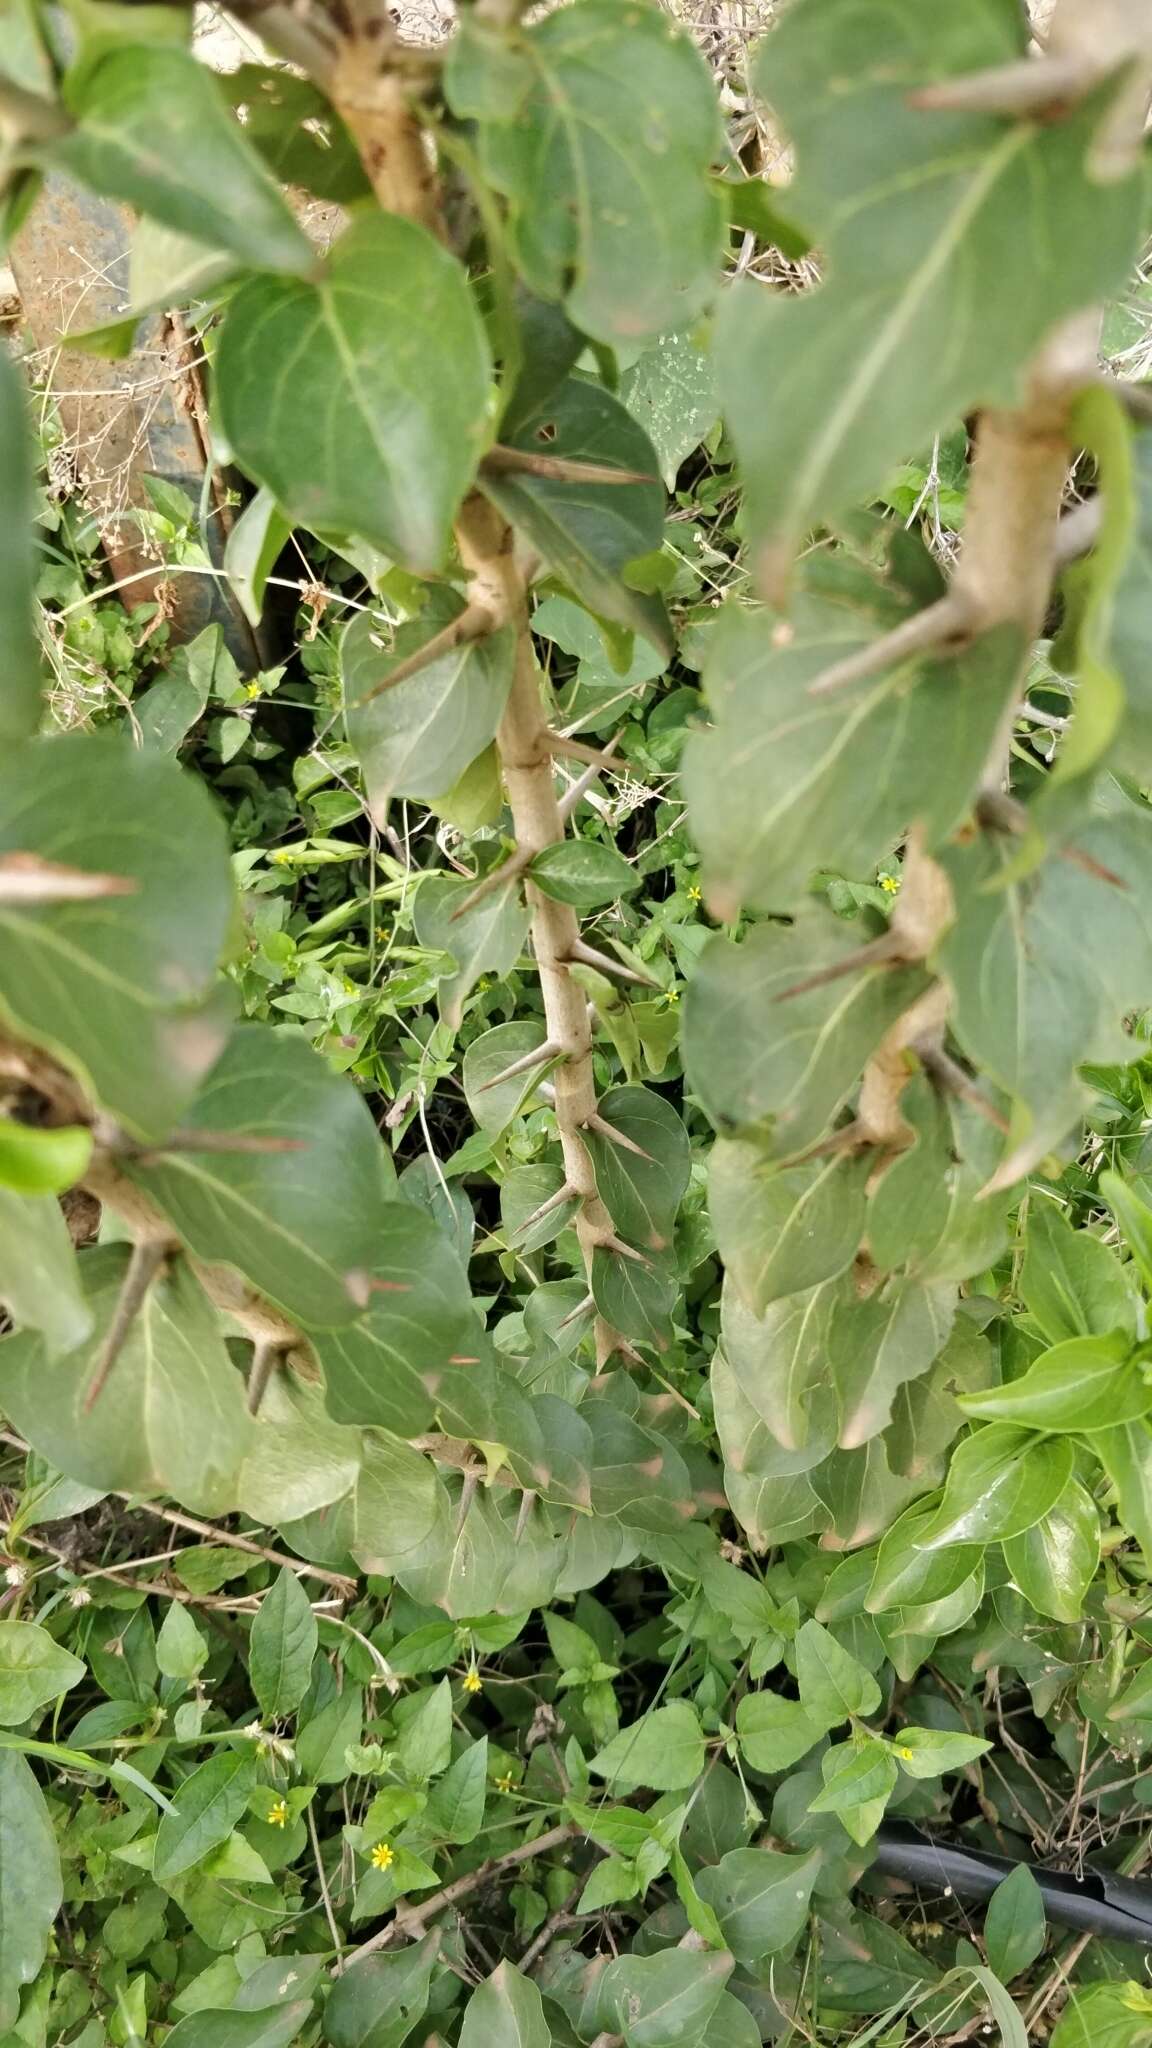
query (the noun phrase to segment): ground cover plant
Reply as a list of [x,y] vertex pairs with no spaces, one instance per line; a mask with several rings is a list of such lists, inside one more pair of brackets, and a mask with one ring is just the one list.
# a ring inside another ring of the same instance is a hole
[[[199,2048],[753,2048],[759,2042],[922,2044],[979,2037],[1148,2048],[1152,1994],[1141,1948],[1053,1929],[1027,1866],[979,1906],[878,1873],[876,1840],[894,1819],[1029,1864],[1141,1874],[1152,1857],[1152,1343],[1152,814],[1152,431],[1146,387],[1150,26],[1137,0],[1064,0],[1031,23],[1014,0],[790,0],[747,54],[649,0],[471,1],[439,42],[415,43],[374,0],[237,5],[268,57],[221,76],[199,58],[185,8],[11,0],[0,11],[0,136],[6,230],[18,240],[61,180],[131,209],[131,282],[118,319],[69,342],[118,363],[171,307],[196,343],[220,488],[198,500],[158,477],[133,519],[171,576],[214,579],[260,638],[252,661],[220,622],[181,640],[163,587],[145,602],[104,568],[83,487],[61,491],[53,377],[17,343],[0,354],[0,1261],[4,1583],[0,1595],[0,2044]],[[322,246],[307,201],[335,210]]]

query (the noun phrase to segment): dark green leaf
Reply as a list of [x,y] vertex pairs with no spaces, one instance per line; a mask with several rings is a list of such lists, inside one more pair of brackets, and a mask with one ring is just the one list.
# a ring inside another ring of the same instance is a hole
[[657,1252],[668,1246],[691,1170],[691,1147],[685,1127],[669,1102],[652,1090],[634,1086],[610,1089],[599,1099],[601,1117],[647,1157],[595,1130],[587,1132],[586,1142],[594,1163],[598,1190],[615,1226],[629,1242]]
[[1073,1478],[1048,1513],[1024,1533],[1004,1541],[1004,1557],[1016,1585],[1037,1612],[1067,1624],[1080,1620],[1083,1602],[1098,1567],[1100,1556],[1100,1517],[1095,1502],[1085,1488]]
[[916,1540],[920,1548],[930,1551],[950,1544],[1004,1540],[1023,1534],[1049,1512],[1063,1492],[1072,1471],[1074,1448],[1071,1438],[1041,1438],[1006,1424],[992,1424],[979,1429],[956,1449],[951,1462],[943,1500],[934,1518]]
[[365,540],[417,571],[434,569],[444,558],[452,520],[474,473],[486,433],[489,365],[484,332],[461,267],[423,228],[391,215],[371,212],[356,221],[333,247],[319,282],[255,279],[231,301],[217,349],[216,382],[223,426],[241,464],[270,489],[291,520]]
[[40,1333],[48,1355],[69,1351],[83,1342],[92,1327],[92,1316],[84,1296],[67,1225],[58,1204],[48,1196],[24,1196],[0,1186],[0,1296],[17,1326]]
[[333,2048],[399,2048],[425,2013],[436,1950],[435,1937],[395,1954],[371,1954],[354,1963],[333,1985],[324,2010],[324,2036]]
[[247,63],[222,76],[221,83],[233,105],[242,115],[245,134],[281,183],[303,189],[320,199],[344,206],[369,196],[372,189],[351,136],[326,96],[309,80],[292,74],[284,68]]
[[1098,1238],[1085,1229],[1074,1230],[1055,1205],[1038,1193],[1029,1204],[1024,1259],[1019,1278],[1020,1294],[1051,1345],[1082,1336],[1105,1336],[1119,1329],[1136,1336],[1135,1301],[1129,1282],[1115,1254]]
[[614,848],[599,840],[567,839],[546,848],[535,856],[528,871],[531,880],[549,897],[583,911],[599,908],[635,892],[641,883],[641,876]]
[[434,798],[448,792],[495,737],[512,681],[516,639],[510,627],[461,645],[367,702],[361,701],[459,613],[459,600],[435,604],[418,619],[399,629],[385,652],[381,626],[370,611],[357,614],[341,640],[341,674],[348,738],[361,764],[373,817],[383,824],[393,795]]
[[826,1752],[822,1760],[824,1788],[810,1803],[809,1811],[813,1813],[835,1813],[853,1840],[862,1846],[871,1840],[883,1816],[889,1798],[898,1781],[898,1766],[885,1744],[874,1738],[864,1736],[836,1746]]
[[726,1267],[752,1314],[762,1317],[773,1303],[836,1279],[853,1262],[863,1230],[866,1210],[865,1188],[874,1163],[867,1154],[838,1154],[793,1167],[782,1167],[751,1141],[717,1139],[709,1161],[709,1207]]
[[85,1676],[85,1666],[44,1629],[30,1622],[0,1620],[0,1726],[15,1727],[31,1719],[39,1708],[62,1695]]
[[162,1815],[156,1839],[152,1873],[162,1885],[199,1863],[226,1839],[247,1809],[249,1795],[256,1781],[255,1745],[248,1744],[241,1748],[221,1750],[199,1766],[181,1786],[169,1811]]
[[622,11],[614,0],[578,0],[578,5],[542,19],[506,53],[494,34],[490,41],[470,23],[451,51],[446,88],[457,115],[479,117],[484,173],[509,200],[516,262],[533,291],[546,300],[563,298],[576,327],[608,343],[631,343],[690,322],[714,288],[720,252],[721,213],[706,176],[722,145],[716,100],[705,66],[686,33],[645,0]]
[[79,125],[53,147],[54,161],[103,196],[122,200],[198,241],[229,250],[252,268],[307,273],[317,255],[296,222],[276,184],[230,114],[212,73],[185,51],[143,42],[102,48],[76,70],[69,94]]
[[664,1267],[597,1246],[593,1255],[591,1285],[597,1311],[606,1321],[634,1342],[645,1343],[663,1352],[672,1341],[672,1315],[680,1293],[673,1274]]
[[671,653],[670,631],[661,601],[630,588],[624,573],[630,561],[659,549],[663,538],[664,497],[655,452],[635,420],[611,393],[581,378],[571,378],[513,430],[509,445],[523,452],[629,471],[653,481],[609,483],[570,482],[514,470],[485,472],[482,487],[508,520],[523,533],[550,566],[593,613],[644,635],[663,654]]
[[590,1769],[618,1791],[626,1792],[640,1785],[660,1791],[677,1791],[694,1783],[704,1766],[704,1738],[696,1711],[684,1700],[654,1709],[634,1724],[624,1728],[591,1760]]
[[313,2007],[308,1998],[286,2003],[275,2003],[254,2011],[207,2009],[189,2014],[178,2023],[167,2037],[179,2048],[289,2048],[308,2023]]
[[610,2032],[622,2031],[627,2048],[696,2048],[719,2000],[732,1969],[732,1955],[672,1950],[649,1956],[624,1955],[607,1966],[597,1988],[597,2012],[607,2020]]
[[927,1371],[944,1345],[953,1320],[955,1289],[892,1282],[865,1300],[842,1298],[833,1310],[828,1336],[828,1362],[841,1398],[841,1418],[838,1442],[843,1449],[855,1449],[877,1435],[888,1423],[897,1391]]
[[341,1423],[376,1423],[402,1436],[417,1434],[430,1424],[440,1379],[454,1358],[473,1358],[479,1333],[466,1275],[451,1245],[429,1216],[408,1202],[384,1204],[377,1221],[378,1249],[366,1275],[373,1286],[368,1307],[351,1325],[316,1335],[313,1341],[325,1374],[329,1412]]
[[318,1627],[308,1597],[297,1574],[285,1566],[263,1598],[252,1626],[249,1642],[249,1668],[253,1688],[265,1724],[282,1720],[299,1706],[307,1690],[318,1639]]
[[[261,488],[238,517],[227,537],[224,556],[224,568],[240,608],[252,626],[259,627],[263,616],[265,595],[268,579],[278,557],[287,543],[291,529],[270,491]],[[304,83],[276,73],[287,84]]]
[[529,917],[517,878],[513,877],[461,915],[455,915],[475,886],[468,880],[429,876],[420,884],[415,903],[415,928],[421,946],[452,955],[456,971],[445,975],[440,984],[439,997],[442,1014],[451,1031],[459,1029],[464,1002],[480,976],[488,971],[498,977],[508,973],[518,958],[528,933]]
[[749,1963],[792,1946],[805,1925],[812,1887],[819,1870],[819,1855],[800,1857],[766,1849],[740,1848],[723,1857],[719,1863],[701,1873],[697,1882],[700,1895],[716,1911],[726,1944],[738,1961]]
[[1043,1950],[1046,1934],[1045,1912],[1042,1896],[1033,1874],[1026,1864],[1020,1864],[999,1884],[989,1900],[984,1923],[984,1938],[990,1965],[1000,1979],[1006,1982],[1023,1973]]
[[787,1770],[811,1750],[827,1730],[823,1717],[811,1717],[801,1703],[770,1691],[748,1693],[740,1701],[735,1714],[741,1754],[752,1769],[770,1774]]
[[1129,1362],[1130,1340],[1122,1331],[1110,1337],[1073,1337],[1044,1352],[1021,1378],[979,1393],[959,1396],[960,1405],[968,1414],[1045,1431],[1083,1433],[1136,1421],[1152,1410],[1152,1392],[1138,1363]]
[[801,1702],[807,1714],[829,1729],[852,1717],[872,1714],[879,1708],[881,1697],[880,1688],[869,1672],[819,1623],[807,1620],[798,1632],[795,1644],[795,1667]]

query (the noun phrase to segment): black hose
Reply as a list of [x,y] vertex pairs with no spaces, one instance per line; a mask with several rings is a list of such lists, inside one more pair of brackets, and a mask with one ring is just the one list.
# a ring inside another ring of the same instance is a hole
[[[1089,1868],[1081,1878],[1027,1863],[1040,1891],[1048,1920],[1102,1936],[1152,1946],[1152,1882],[1129,1879]],[[938,1890],[979,1898],[988,1897],[1019,1865],[1018,1861],[972,1848],[939,1842],[907,1823],[887,1822],[878,1830],[872,1869]]]

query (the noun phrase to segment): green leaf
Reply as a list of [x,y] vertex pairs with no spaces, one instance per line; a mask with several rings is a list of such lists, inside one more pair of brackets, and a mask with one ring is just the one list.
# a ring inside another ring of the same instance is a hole
[[514,965],[526,940],[530,920],[516,876],[486,894],[478,904],[461,915],[456,914],[475,886],[469,879],[451,879],[433,875],[425,878],[415,896],[414,922],[419,943],[428,949],[449,954],[455,963],[455,972],[445,975],[440,982],[439,998],[442,1017],[452,1032],[459,1028],[465,1000],[482,973],[503,977]]
[[1048,1513],[1024,1533],[1004,1542],[1005,1559],[1013,1580],[1028,1602],[1040,1613],[1065,1624],[1080,1621],[1084,1600],[1100,1562],[1100,1516],[1094,1501],[1086,1489],[1073,1478]]
[[1122,1265],[1110,1248],[1086,1229],[1073,1229],[1057,1207],[1037,1192],[1029,1203],[1024,1256],[1018,1287],[1024,1303],[1050,1343],[1058,1346],[1063,1339],[1108,1335],[1119,1329],[1136,1338],[1136,1301]]
[[724,1263],[749,1310],[760,1317],[780,1298],[793,1296],[835,1279],[852,1264],[863,1232],[866,1209],[866,1184],[874,1163],[866,1153],[853,1156],[841,1153],[793,1167],[783,1167],[765,1155],[754,1141],[717,1139],[709,1159],[709,1204]]
[[482,1738],[462,1751],[430,1793],[423,1818],[427,1827],[447,1842],[464,1845],[474,1840],[482,1828],[487,1794],[488,1738]]
[[624,1955],[606,1967],[597,1986],[597,2015],[606,2019],[608,2032],[621,2032],[628,2048],[696,2048],[718,2003],[732,1969],[733,1957],[727,1952],[711,1954],[674,1950],[650,1956]]
[[958,1396],[961,1407],[969,1414],[1049,1432],[1085,1433],[1141,1419],[1152,1409],[1152,1391],[1139,1364],[1129,1360],[1130,1338],[1120,1331],[1110,1337],[1095,1336],[1070,1338],[1043,1353],[1020,1379],[977,1393]]
[[374,1423],[401,1436],[414,1436],[431,1424],[438,1384],[455,1357],[474,1357],[480,1334],[464,1269],[448,1240],[430,1216],[406,1201],[384,1204],[378,1219],[379,1248],[367,1272],[374,1285],[368,1308],[353,1323],[334,1331],[317,1332],[312,1340],[324,1371],[329,1412],[341,1423]]
[[316,252],[297,224],[276,183],[229,112],[213,74],[184,50],[142,42],[98,49],[73,75],[68,97],[79,124],[51,148],[52,160],[105,198],[119,199],[196,240],[228,250],[251,268],[307,273],[316,262]]
[[0,548],[0,640],[5,650],[4,678],[0,688],[0,745],[7,749],[32,736],[41,722],[42,677],[40,650],[34,626],[33,597],[35,582],[33,459],[24,385],[7,345],[0,345],[0,474],[5,480],[5,511]]
[[[348,1493],[359,1476],[363,1452],[361,1431],[336,1424],[326,1412],[323,1389],[301,1378],[289,1368],[273,1373],[267,1382],[237,1481],[237,1503],[254,1520],[276,1525],[328,1508]],[[327,1349],[328,1332],[317,1339],[317,1349]]]
[[181,1260],[152,1284],[106,1384],[90,1413],[86,1405],[97,1355],[116,1308],[128,1264],[128,1248],[116,1245],[86,1251],[80,1271],[94,1324],[92,1339],[62,1358],[50,1358],[42,1341],[32,1334],[11,1335],[0,1344],[5,1413],[31,1444],[56,1467],[87,1485],[134,1494],[166,1493],[204,1515],[228,1512],[234,1506],[238,1469],[249,1443],[252,1425],[245,1406],[243,1384],[226,1350],[213,1309]]
[[524,1254],[540,1249],[551,1242],[574,1221],[579,1208],[579,1196],[571,1195],[531,1223],[538,1210],[567,1188],[567,1177],[563,1166],[544,1160],[510,1167],[500,1185],[501,1228],[506,1240]]
[[1142,1421],[1093,1434],[1091,1447],[1116,1490],[1118,1501],[1118,1520],[1140,1543],[1147,1559],[1152,1557],[1152,1435],[1146,1423]]
[[67,1225],[57,1202],[45,1196],[22,1196],[0,1186],[0,1298],[19,1327],[40,1333],[48,1356],[66,1352],[82,1343],[92,1328],[92,1316],[83,1294],[80,1274]]
[[252,1625],[249,1642],[249,1667],[252,1686],[265,1724],[282,1720],[299,1706],[307,1691],[318,1640],[317,1621],[298,1575],[285,1566],[263,1598]]
[[0,904],[0,1002],[14,1028],[77,1067],[101,1105],[140,1136],[162,1137],[171,1128],[220,1048],[227,1024],[219,1000],[206,1007],[232,912],[232,888],[223,822],[207,792],[173,765],[108,734],[58,736],[11,755],[0,767],[0,855],[19,854],[118,880],[123,891],[56,902]]
[[999,2029],[1002,2048],[1029,2048],[1028,2037],[1023,2018],[1009,1993],[990,1969],[974,1966],[971,1970],[971,1975],[981,1987],[988,2007]]
[[738,1961],[750,1963],[793,1946],[807,1921],[811,1892],[820,1867],[819,1852],[804,1857],[756,1848],[737,1848],[698,1875],[697,1884],[701,1897],[715,1910],[726,1944]]
[[798,1631],[795,1641],[795,1669],[801,1703],[806,1713],[827,1728],[835,1727],[851,1717],[866,1716],[876,1712],[881,1702],[880,1688],[869,1672],[819,1623],[809,1619]]
[[460,2048],[551,2048],[552,2034],[545,2016],[540,1991],[532,1980],[524,1976],[506,1960],[472,1994],[465,2012],[460,2034]]
[[380,624],[369,610],[357,614],[341,639],[340,662],[347,737],[360,763],[374,820],[383,825],[391,799],[397,795],[431,799],[447,793],[494,738],[512,683],[516,636],[510,626],[457,647],[365,703],[368,694],[387,682],[388,675],[448,625],[461,609],[459,599],[433,603],[421,617],[398,629],[385,652]]
[[1024,1533],[1049,1512],[1063,1492],[1073,1469],[1074,1446],[1070,1438],[1038,1438],[1021,1429],[1003,1423],[984,1426],[961,1444],[952,1457],[941,1507],[917,1540],[920,1549],[931,1550],[952,1544],[1004,1540]]
[[201,717],[211,696],[223,697],[238,684],[238,672],[218,624],[210,624],[186,645],[177,648],[171,661],[156,682],[133,701],[132,712],[145,748],[173,756]]
[[345,1683],[343,1690],[311,1716],[298,1731],[295,1747],[297,1768],[304,1781],[320,1785],[344,1783],[349,1774],[348,1751],[362,1740],[363,1722],[363,1696],[360,1687]]
[[52,1822],[44,1797],[25,1758],[12,1750],[0,1748],[0,2027],[7,2032],[17,2025],[21,1988],[36,1979],[43,1963],[52,1926],[62,1901],[62,1884],[59,1857]]
[[170,1810],[162,1815],[156,1838],[152,1873],[162,1885],[196,1865],[225,1840],[247,1810],[249,1795],[257,1781],[254,1744],[242,1748],[222,1750],[197,1767],[179,1788]]
[[655,552],[662,545],[665,499],[654,449],[624,406],[602,387],[575,376],[550,395],[545,403],[507,432],[507,445],[522,452],[627,471],[650,481],[606,483],[573,482],[510,469],[486,469],[482,481],[485,493],[590,610],[602,618],[639,633],[664,655],[671,654],[670,630],[661,600],[632,589],[624,572],[635,558]]
[[62,1695],[85,1676],[86,1666],[39,1626],[27,1622],[0,1620],[0,1726],[17,1726],[31,1719],[40,1707]]
[[333,1984],[324,2009],[323,2035],[333,2048],[399,2048],[422,2018],[427,2007],[431,1976],[436,1957],[436,1944],[434,1937],[396,1954],[371,1954],[353,1963]]
[[771,1149],[778,1157],[796,1153],[815,1143],[850,1094],[885,1032],[927,986],[926,975],[917,967],[849,969],[825,985],[795,995],[790,992],[812,974],[843,965],[859,946],[857,932],[825,912],[803,911],[791,926],[766,924],[754,927],[739,946],[717,935],[705,946],[684,996],[682,1042],[689,1083],[715,1124],[723,1128],[771,1119]]
[[809,1464],[832,1448],[836,1427],[836,1392],[827,1372],[827,1338],[837,1297],[836,1285],[826,1285],[769,1305],[761,1319],[752,1317],[726,1276],[721,1299],[721,1331],[725,1357],[739,1392],[776,1441],[790,1451],[804,1452]]
[[1152,2016],[1146,2007],[1144,1986],[1133,1981],[1125,1983],[1103,1982],[1085,1987],[1072,1985],[1069,2000],[1051,2037],[1051,2048],[1147,2048],[1152,2041]]
[[717,915],[730,920],[741,905],[779,913],[802,904],[816,869],[852,875],[867,873],[910,825],[924,825],[928,847],[947,837],[964,815],[1017,684],[1022,651],[1019,635],[1006,629],[982,638],[962,655],[928,664],[905,660],[860,683],[813,697],[807,687],[818,675],[908,616],[876,585],[872,609],[848,606],[840,595],[803,598],[793,639],[781,646],[770,615],[728,609],[711,641],[705,680],[714,723],[689,738],[682,771],[693,831],[703,857],[709,903]]
[[450,1758],[453,1709],[451,1684],[445,1679],[415,1704],[415,1712],[403,1723],[397,1747],[397,1762],[410,1781],[423,1784],[446,1769]]
[[528,871],[530,878],[546,896],[582,911],[589,911],[617,901],[640,887],[642,878],[631,865],[612,847],[599,840],[567,839],[545,848],[535,856]]
[[579,0],[577,5],[540,21],[505,51],[496,35],[487,36],[470,21],[450,50],[445,89],[457,115],[478,117],[484,175],[509,201],[514,257],[530,288],[546,301],[563,298],[574,325],[600,341],[630,344],[689,323],[715,288],[721,249],[721,214],[706,175],[724,146],[711,76],[688,35],[645,0],[623,11],[611,0]]
[[789,1699],[770,1691],[747,1693],[738,1703],[735,1719],[741,1753],[752,1769],[769,1774],[787,1770],[814,1747],[824,1733],[826,1725],[822,1717],[810,1715],[800,1701]]
[[496,1085],[498,1076],[544,1043],[547,1035],[540,1021],[527,1018],[499,1025],[473,1039],[465,1051],[462,1067],[462,1083],[470,1112],[481,1130],[500,1133],[534,1094],[540,1080],[546,1076],[546,1063],[541,1062],[538,1068],[525,1070]]
[[710,357],[690,332],[663,334],[655,345],[645,350],[622,374],[618,393],[655,448],[666,487],[673,491],[681,464],[709,434],[717,419],[718,402]]
[[578,1901],[576,1911],[581,1914],[598,1912],[609,1906],[638,1897],[641,1891],[641,1881],[634,1862],[610,1854],[595,1865]]
[[222,75],[219,83],[242,117],[245,135],[281,183],[296,187],[333,204],[347,205],[371,195],[371,186],[350,133],[325,94],[310,80],[295,75],[283,68],[250,63]]
[[333,246],[317,283],[258,277],[231,300],[216,353],[216,386],[224,430],[241,464],[271,492],[292,522],[363,539],[418,572],[437,568],[446,553],[451,522],[474,474],[487,430],[489,361],[484,332],[461,266],[424,229],[404,219],[376,212],[357,219]]
[[854,1842],[862,1846],[868,1843],[876,1832],[898,1778],[897,1764],[882,1741],[869,1736],[838,1745],[827,1751],[822,1759],[823,1789],[809,1804],[810,1813],[835,1812]]
[[[278,557],[288,542],[291,527],[281,512],[272,493],[262,487],[237,518],[227,537],[224,554],[224,569],[243,614],[253,627],[259,627],[262,619],[267,582]],[[304,84],[281,72],[285,84]]]
[[1100,1191],[1112,1210],[1145,1287],[1152,1288],[1152,1209],[1129,1184],[1114,1172],[1108,1171],[1100,1175]]
[[993,1122],[970,1104],[941,1095],[923,1075],[913,1076],[899,1099],[902,1117],[916,1134],[913,1146],[897,1155],[874,1180],[869,1192],[867,1235],[872,1260],[882,1269],[904,1268],[918,1279],[954,1283],[993,1266],[1003,1249],[1013,1197],[1010,1190],[992,1197],[985,1192],[1003,1154],[1003,1139]]
[[158,1668],[164,1676],[191,1683],[197,1679],[210,1654],[209,1646],[185,1605],[174,1600],[168,1603],[167,1611],[156,1638],[156,1656]]
[[936,1777],[947,1771],[955,1770],[977,1757],[988,1752],[993,1745],[985,1740],[957,1731],[908,1726],[899,1730],[892,1741],[901,1768],[910,1776],[917,1779]]
[[903,1386],[927,1372],[944,1345],[952,1324],[955,1302],[954,1288],[890,1282],[865,1300],[843,1299],[834,1306],[828,1336],[828,1363],[840,1395],[841,1417],[838,1441],[843,1449],[856,1449],[880,1433],[890,1420],[895,1396]]
[[948,1598],[962,1586],[979,1564],[983,1552],[979,1544],[957,1544],[939,1552],[918,1548],[918,1538],[933,1520],[934,1511],[918,1503],[907,1509],[884,1535],[877,1552],[873,1574],[864,1603],[867,1613],[881,1613],[901,1608],[916,1607]]
[[620,1730],[590,1762],[590,1769],[623,1793],[641,1785],[660,1791],[677,1791],[694,1783],[704,1767],[704,1738],[697,1713],[686,1701],[677,1701],[653,1710],[638,1721]]
[[999,1884],[989,1900],[984,1921],[984,1938],[990,1965],[999,1979],[1006,1982],[1023,1973],[1043,1950],[1046,1936],[1045,1910],[1042,1896],[1032,1871],[1022,1862]]
[[91,1131],[82,1127],[41,1128],[18,1122],[9,1117],[0,1117],[0,1187],[28,1195],[56,1194],[72,1186],[82,1175],[91,1157],[93,1142]]
[[608,1089],[600,1098],[599,1115],[631,1144],[620,1145],[598,1130],[589,1130],[585,1139],[595,1170],[598,1191],[618,1231],[629,1241],[652,1251],[664,1250],[671,1241],[677,1213],[688,1184],[691,1168],[691,1145],[684,1125],[670,1103],[653,1091],[636,1085]]
[[673,1340],[672,1314],[680,1296],[674,1274],[666,1268],[596,1246],[593,1255],[591,1286],[597,1312],[625,1337],[664,1352]]
[[[382,1147],[371,1114],[351,1082],[334,1074],[323,1059],[290,1029],[251,1023],[238,1026],[184,1119],[187,1131],[206,1134],[199,1147],[159,1155],[152,1164],[130,1166],[131,1178],[157,1202],[197,1257],[236,1266],[252,1284],[301,1321],[331,1326],[352,1322],[358,1310],[350,1274],[370,1272],[385,1223]],[[211,1150],[208,1134],[249,1134],[282,1150]]]
[[166,2038],[174,2042],[176,2048],[288,2048],[306,2026],[312,2013],[312,1999],[306,1998],[290,2002],[271,2004],[255,2011],[207,2009],[189,2014],[177,2023]]
[[[1119,288],[1129,270],[1142,227],[1144,181],[1139,173],[1105,182],[1094,177],[1089,156],[1111,92],[1106,88],[1057,122],[1005,121],[984,113],[920,108],[913,95],[931,82],[1008,63],[1025,55],[1019,22],[1010,8],[962,12],[941,25],[910,0],[889,10],[863,45],[853,0],[807,0],[782,19],[761,50],[758,80],[797,152],[799,171],[786,208],[821,247],[826,282],[809,294],[770,294],[748,281],[727,298],[717,349],[721,389],[748,483],[750,531],[787,561],[812,526],[873,495],[901,457],[930,443],[934,431],[976,407],[1015,403],[1019,370],[1055,322]],[[990,295],[979,282],[997,273],[1006,234],[1014,247],[1014,289]],[[1068,255],[1055,279],[1049,262],[1053,235]],[[853,81],[847,103],[840,84]]]

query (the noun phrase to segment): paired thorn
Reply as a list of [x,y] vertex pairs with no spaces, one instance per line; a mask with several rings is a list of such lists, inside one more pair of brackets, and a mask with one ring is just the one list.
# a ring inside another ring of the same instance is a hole
[[659,479],[652,474],[510,447],[496,443],[480,463],[480,476],[529,475],[551,481],[615,486],[658,483]]
[[499,622],[487,607],[475,603],[468,606],[442,629],[389,672],[380,682],[345,705],[345,712],[361,708],[391,689],[408,680],[456,649],[488,636],[497,630]]
[[606,766],[609,759],[615,759],[614,749],[623,732],[622,726],[602,752],[595,754],[584,771],[558,801],[558,813],[562,823],[569,819],[592,784]]
[[601,972],[660,992],[660,984],[651,977],[626,965],[613,956],[607,954],[590,945],[580,937],[573,942],[568,963],[577,962],[592,967]]
[[541,1204],[527,1217],[520,1223],[512,1234],[513,1240],[522,1236],[557,1209],[579,1196],[579,1190],[570,1182],[566,1180],[559,1190]]
[[986,113],[1019,117],[1058,113],[1081,102],[1101,79],[1102,71],[1081,56],[1049,56],[1039,59],[1026,59],[938,81],[908,95],[908,105],[926,111]]
[[477,1093],[485,1092],[528,1072],[539,1065],[544,1065],[563,1056],[566,1048],[557,1040],[548,1039],[541,1045],[518,1059],[479,1087]]
[[931,1081],[942,1091],[963,1100],[1004,1135],[1009,1134],[1009,1123],[983,1093],[972,1077],[952,1058],[935,1039],[915,1041],[911,1047]]
[[560,1330],[569,1327],[581,1317],[594,1308],[595,1302],[593,1294],[590,1290],[576,1306],[556,1327]]
[[0,857],[0,904],[20,907],[114,897],[136,893],[140,885],[135,879],[79,869],[25,852],[13,852]]
[[[607,770],[620,774],[628,774],[629,762],[609,749],[600,750],[566,735],[548,730],[543,736],[552,755],[566,755],[574,759],[601,764]],[[611,746],[615,745],[621,734],[617,734]]]
[[595,1132],[614,1145],[650,1163],[656,1164],[654,1156],[596,1111],[585,1118],[581,1128]]
[[[975,820],[986,830],[1022,838],[1029,829],[1031,823],[1026,806],[1002,791],[987,789],[980,792],[974,807]],[[1127,890],[1128,885],[1123,878],[1082,848],[1071,844],[1055,850],[1058,857],[1080,867],[1095,878],[1121,890]]]
[[149,1289],[175,1245],[167,1239],[147,1238],[135,1243],[107,1333],[101,1346],[83,1402],[83,1413],[88,1416],[99,1398],[122,1351]]
[[273,1373],[286,1357],[288,1348],[281,1340],[265,1338],[256,1342],[247,1383],[247,1409],[252,1418],[258,1415],[268,1385]]

